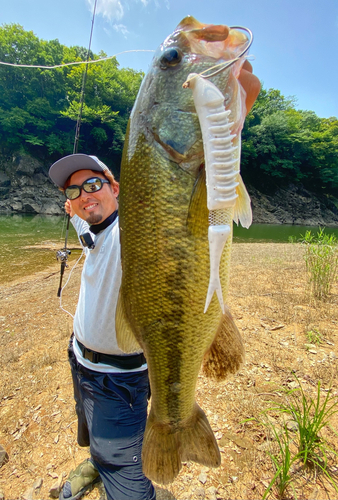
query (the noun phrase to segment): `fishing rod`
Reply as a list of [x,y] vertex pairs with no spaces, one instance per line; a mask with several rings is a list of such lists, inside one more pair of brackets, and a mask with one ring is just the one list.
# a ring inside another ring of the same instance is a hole
[[69,230],[70,216],[71,215],[67,214],[67,223],[65,240],[64,247],[63,249],[57,251],[56,256],[57,260],[61,262],[60,277],[59,287],[58,288],[57,297],[61,297],[62,288],[62,284],[64,272],[66,267],[68,267],[67,260],[68,262],[68,257],[71,253],[71,252],[67,247],[67,243]]
[[[80,106],[76,126],[75,136],[73,150],[73,154],[76,154],[78,152],[78,148],[83,108],[86,82],[87,76],[93,30],[96,10],[97,0],[95,0],[93,12],[92,22],[89,42],[85,70],[83,74],[81,93],[80,100]],[[68,256],[72,253],[67,247],[68,236],[69,232],[70,218],[70,214],[67,214],[67,220],[65,240],[63,249],[57,251],[56,256],[57,260],[61,262],[60,275],[60,280],[58,289],[57,293],[57,297],[61,297],[63,276],[65,271],[65,268],[68,267],[67,260],[68,262]]]

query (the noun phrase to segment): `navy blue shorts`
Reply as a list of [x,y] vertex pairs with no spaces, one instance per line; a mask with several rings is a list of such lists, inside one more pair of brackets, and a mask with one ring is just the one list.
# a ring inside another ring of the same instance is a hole
[[106,490],[108,500],[152,500],[156,498],[155,490],[150,480],[144,476],[142,469],[141,456],[142,445],[147,415],[147,407],[149,391],[148,371],[105,374],[87,369],[78,363],[74,354],[71,341],[69,347],[69,359],[73,378],[74,394],[78,419],[78,445],[83,446],[90,446],[90,451],[93,462],[98,470]]

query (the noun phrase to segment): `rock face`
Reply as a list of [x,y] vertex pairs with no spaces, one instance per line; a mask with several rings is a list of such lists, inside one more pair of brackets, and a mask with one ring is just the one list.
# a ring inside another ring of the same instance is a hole
[[252,187],[248,189],[251,199],[253,211],[253,223],[284,224],[333,227],[338,225],[338,210],[334,203],[324,197],[320,198],[300,186],[289,185],[287,189],[280,188],[270,195],[264,194]]
[[[0,158],[0,213],[29,213],[59,215],[64,215],[64,196],[49,179],[48,172],[50,165],[44,164],[38,160],[27,155],[21,155],[17,154],[10,158]],[[290,185],[287,189],[280,188],[270,195],[259,192],[256,188],[248,186],[248,190],[252,201],[254,223],[287,224],[317,226],[338,226],[338,210],[335,205],[324,197],[320,198],[299,186]]]
[[63,206],[64,204],[64,195],[57,189],[48,176],[48,170],[50,165],[45,165],[36,159],[26,155],[16,155],[10,158],[0,159],[0,212],[7,213],[24,213],[47,214],[53,215],[64,214]]

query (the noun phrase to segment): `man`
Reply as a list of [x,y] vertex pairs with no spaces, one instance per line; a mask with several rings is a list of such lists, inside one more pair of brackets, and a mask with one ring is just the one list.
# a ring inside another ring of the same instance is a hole
[[154,487],[142,472],[141,449],[146,420],[149,389],[147,366],[142,352],[127,356],[118,348],[115,331],[115,313],[121,278],[121,273],[117,198],[120,188],[109,169],[96,157],[83,154],[75,154],[63,158],[52,165],[49,173],[51,178],[64,192],[67,198],[65,208],[79,236],[86,234],[87,244],[85,248],[86,258],[82,273],[80,293],[74,320],[74,333],[69,346],[69,357],[72,373],[78,421],[78,442],[80,446],[90,446],[90,457],[71,472],[60,494],[60,500],[75,500],[81,497],[88,488],[101,478],[105,487],[108,500],[151,500],[156,498]]

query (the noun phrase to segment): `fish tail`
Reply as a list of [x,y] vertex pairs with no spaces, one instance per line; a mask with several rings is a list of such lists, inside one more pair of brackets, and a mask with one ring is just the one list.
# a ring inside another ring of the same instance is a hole
[[150,479],[160,484],[167,484],[173,481],[178,474],[182,466],[181,462],[190,460],[209,467],[218,467],[221,462],[221,458],[218,446],[215,437],[205,414],[201,408],[195,403],[193,414],[187,421],[175,427],[169,424],[156,423],[151,410],[148,420],[143,443],[142,456],[144,474]]
[[221,458],[219,449],[213,432],[204,411],[195,403],[194,411],[192,416],[189,420],[189,424],[183,427],[181,430],[179,438],[180,443],[181,460],[186,461],[190,460],[209,467],[218,467],[221,463]]
[[178,474],[181,468],[181,462],[179,450],[177,443],[177,432],[174,432],[172,426],[161,422],[157,422],[154,416],[153,410],[151,408],[147,421],[144,437],[142,451],[142,462],[144,475],[159,484],[167,484],[173,481]]

